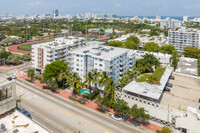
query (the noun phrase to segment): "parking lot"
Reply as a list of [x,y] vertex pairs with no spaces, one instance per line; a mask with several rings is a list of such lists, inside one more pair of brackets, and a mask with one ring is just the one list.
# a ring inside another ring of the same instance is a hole
[[200,83],[197,79],[183,76],[174,74],[173,75],[175,78],[175,80],[170,80],[170,84],[171,82],[173,85],[172,89],[171,87],[171,92],[165,92],[161,101],[161,104],[168,105],[172,106],[171,107],[183,109],[187,110],[187,106],[190,106],[195,108],[199,108],[200,104],[199,102],[200,94]]

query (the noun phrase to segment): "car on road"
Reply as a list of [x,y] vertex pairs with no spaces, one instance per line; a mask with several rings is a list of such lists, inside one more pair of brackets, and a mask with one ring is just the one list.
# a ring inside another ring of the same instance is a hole
[[170,83],[167,83],[168,88],[169,87],[173,87],[174,86]]
[[172,80],[175,80],[175,77],[173,76],[168,77]]
[[18,78],[14,75],[12,75],[12,79],[16,79]]
[[119,115],[112,114],[111,117],[113,119],[120,122],[122,121],[122,117],[118,116]]
[[12,77],[8,77],[7,80],[10,81],[12,80]]

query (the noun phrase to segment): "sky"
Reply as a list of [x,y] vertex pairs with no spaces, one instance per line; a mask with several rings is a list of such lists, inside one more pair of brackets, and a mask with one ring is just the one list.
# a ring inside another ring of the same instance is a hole
[[6,13],[11,14],[20,15],[31,14],[35,14],[52,13],[54,9],[58,9],[60,14],[64,15],[69,14],[80,14],[89,12],[93,13],[106,14],[116,14],[119,16],[154,16],[158,15],[163,16],[186,16],[184,15],[193,16],[200,16],[200,0],[0,0],[1,4],[0,5],[0,13],[1,15]]

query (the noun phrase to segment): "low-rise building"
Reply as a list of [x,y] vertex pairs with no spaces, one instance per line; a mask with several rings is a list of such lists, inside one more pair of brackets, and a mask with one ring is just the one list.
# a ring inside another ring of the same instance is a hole
[[152,54],[158,59],[159,59],[160,62],[162,66],[169,66],[171,63],[171,58],[172,56],[168,54],[158,53],[145,51],[135,50],[134,51],[136,59],[136,60],[141,59],[142,59],[145,54]]
[[73,50],[74,51],[70,52],[71,56],[70,65],[71,69],[73,72],[77,72],[82,79],[84,80],[84,76],[89,72],[95,69],[96,69],[101,72],[102,71],[106,71],[109,75],[110,77],[114,79],[115,82],[117,82],[120,76],[122,76],[124,72],[131,68],[135,63],[135,56],[132,50],[122,48],[106,46],[94,45],[90,45],[85,47]]
[[164,28],[168,29],[172,29],[175,30],[176,28],[180,28],[182,26],[182,22],[178,20],[175,20],[168,19],[164,20],[161,20],[160,23],[160,28],[162,29],[166,29]]
[[85,39],[81,38],[73,37],[70,37],[66,38],[56,38],[55,41],[51,42],[44,43],[40,44],[36,44],[32,45],[32,61],[33,67],[39,70],[43,70],[47,64],[49,64],[53,62],[54,61],[58,60],[62,60],[66,62],[68,61],[69,53],[72,49],[76,49],[76,48],[85,46],[86,44],[86,43]]

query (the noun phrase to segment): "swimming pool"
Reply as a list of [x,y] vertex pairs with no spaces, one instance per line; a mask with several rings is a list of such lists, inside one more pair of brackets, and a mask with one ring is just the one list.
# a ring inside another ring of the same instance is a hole
[[82,95],[85,94],[90,95],[91,94],[89,90],[84,89],[80,92]]

